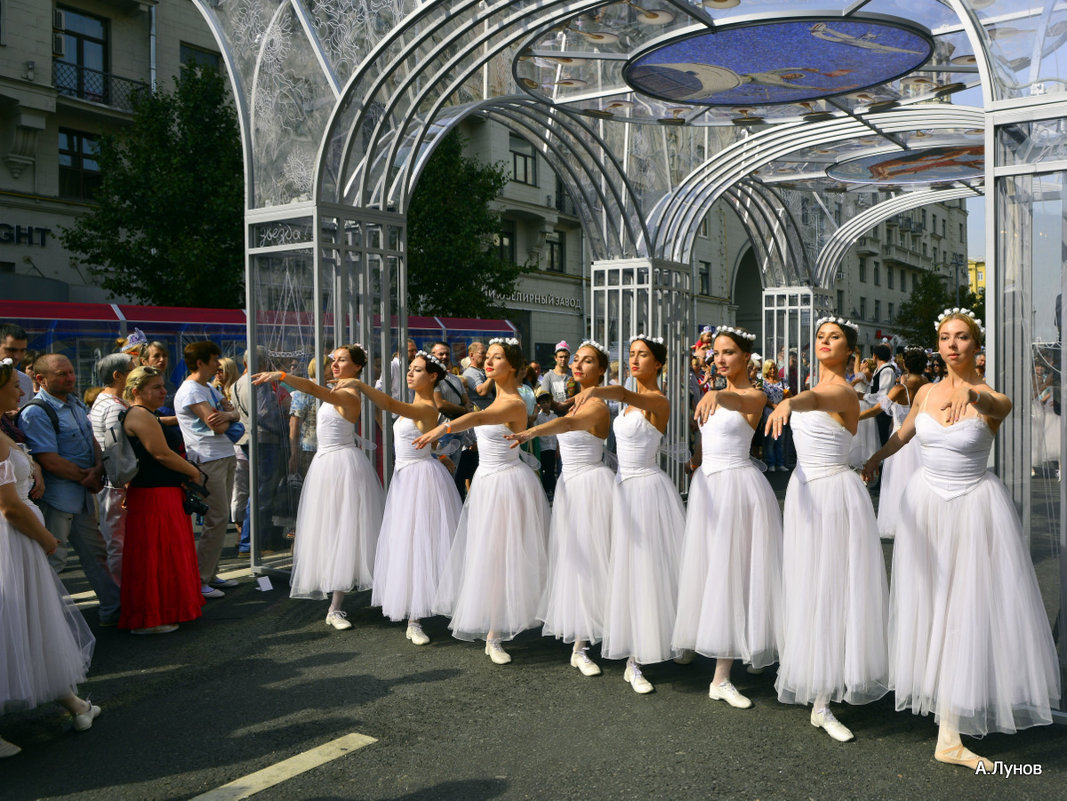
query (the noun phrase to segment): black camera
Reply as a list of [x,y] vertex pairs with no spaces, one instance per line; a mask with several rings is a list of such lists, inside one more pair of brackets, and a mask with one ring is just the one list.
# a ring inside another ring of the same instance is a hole
[[201,473],[203,479],[202,483],[198,484],[192,481],[187,481],[182,484],[185,494],[185,498],[183,501],[183,509],[186,514],[190,514],[205,515],[209,508],[203,497],[210,494],[206,486],[206,477]]

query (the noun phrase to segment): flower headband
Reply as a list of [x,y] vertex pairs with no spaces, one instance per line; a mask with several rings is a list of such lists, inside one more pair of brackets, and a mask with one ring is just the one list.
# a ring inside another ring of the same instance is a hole
[[448,368],[437,358],[431,354],[423,350],[419,350],[415,355],[415,358],[421,357],[428,362],[430,362],[437,366],[446,372],[448,372]]
[[984,338],[985,330],[983,323],[977,318],[972,310],[966,308],[954,307],[945,309],[936,320],[935,325],[935,331],[939,329],[946,318],[952,315],[957,314],[968,317],[975,323]]
[[519,346],[519,340],[512,337],[506,338],[493,338],[488,341],[491,346],[495,344],[503,346]]
[[833,323],[842,327],[846,326],[852,329],[858,333],[859,330],[858,325],[851,321],[844,318],[832,316],[825,316],[816,320],[815,326],[816,332],[823,325],[827,323]]
[[635,341],[640,340],[662,345],[664,341],[662,337],[651,337],[643,333],[639,333],[630,338],[631,345]]
[[754,342],[756,338],[755,334],[734,327],[723,325],[719,325],[716,330],[716,335],[725,334],[733,334],[742,337],[750,342]]
[[585,340],[578,346],[579,350],[583,347],[589,347],[598,351],[606,356],[610,356],[608,350],[600,343],[594,340]]

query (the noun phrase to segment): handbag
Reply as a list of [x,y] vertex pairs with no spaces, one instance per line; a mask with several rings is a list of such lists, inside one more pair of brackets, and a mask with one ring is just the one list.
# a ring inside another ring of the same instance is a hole
[[229,440],[235,444],[245,435],[245,427],[241,422],[235,421],[227,428],[224,434]]

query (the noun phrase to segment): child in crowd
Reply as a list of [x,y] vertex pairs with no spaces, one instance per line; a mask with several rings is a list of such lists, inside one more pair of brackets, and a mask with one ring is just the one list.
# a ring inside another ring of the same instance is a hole
[[[553,498],[557,477],[557,441],[555,435],[543,435],[538,437],[540,449],[541,475],[541,483],[550,502]],[[535,425],[541,425],[557,418],[557,414],[552,411],[552,395],[544,389],[538,389],[536,393],[537,411]]]

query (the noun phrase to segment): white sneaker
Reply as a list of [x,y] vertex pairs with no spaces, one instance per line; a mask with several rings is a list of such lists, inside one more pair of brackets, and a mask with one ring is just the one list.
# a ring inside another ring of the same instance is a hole
[[423,630],[420,623],[414,622],[409,622],[406,631],[406,638],[411,641],[414,645],[419,646],[427,644],[431,641]]
[[713,700],[721,700],[727,702],[730,706],[740,709],[746,709],[752,707],[752,703],[750,699],[741,694],[731,682],[728,680],[719,684],[712,682],[709,686],[709,697]]
[[810,718],[810,722],[813,727],[822,728],[834,739],[840,742],[847,742],[855,738],[853,733],[835,718],[829,708],[825,708],[819,711],[813,710]]
[[499,665],[507,664],[512,661],[511,656],[502,648],[500,639],[487,640],[485,648],[485,653],[490,656],[493,663]]
[[201,592],[204,597],[213,599],[225,597],[225,593],[220,589],[206,585],[202,585]]
[[101,708],[86,701],[89,707],[85,712],[76,714],[71,714],[73,729],[78,732],[86,731],[92,727],[94,721],[101,713]]
[[590,677],[600,675],[601,671],[600,667],[587,656],[587,649],[583,648],[578,650],[573,651],[570,660],[571,666],[579,669],[583,676]]
[[634,691],[639,694],[646,694],[651,693],[654,689],[653,685],[644,677],[638,665],[634,662],[628,660],[624,673],[624,681],[630,684]]
[[337,630],[347,630],[352,628],[352,624],[347,619],[347,613],[340,610],[329,612],[325,619],[325,623],[331,626]]

